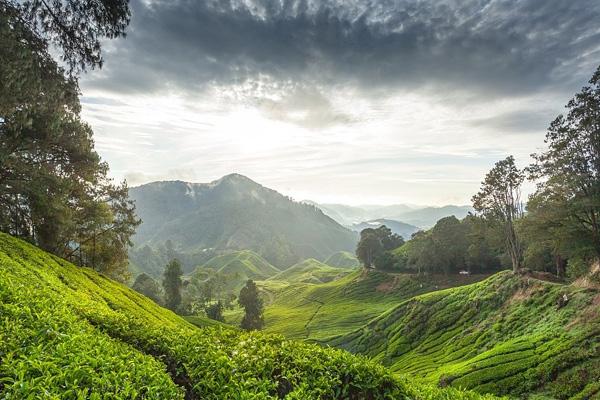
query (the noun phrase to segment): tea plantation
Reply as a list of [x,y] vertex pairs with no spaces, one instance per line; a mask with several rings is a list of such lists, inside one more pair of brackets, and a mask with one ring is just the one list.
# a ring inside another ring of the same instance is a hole
[[569,285],[546,282],[526,276],[516,276],[509,272],[501,272],[480,283],[420,295],[402,303],[363,327],[329,341],[333,345],[373,357],[394,370],[443,386],[449,385],[498,394],[508,394],[519,397],[537,393],[536,399],[600,399],[600,292],[595,285],[586,285],[579,282]]
[[198,328],[133,291],[88,269],[76,267],[63,260],[50,255],[22,241],[0,233],[0,399],[264,399],[275,398],[298,399],[475,399],[487,398],[474,393],[428,387],[395,376],[385,368],[360,356],[355,356],[343,351],[284,339],[279,336],[257,333],[244,333],[238,330],[218,327]]

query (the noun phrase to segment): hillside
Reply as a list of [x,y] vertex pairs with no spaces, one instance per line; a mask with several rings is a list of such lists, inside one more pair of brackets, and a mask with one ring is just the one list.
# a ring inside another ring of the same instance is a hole
[[0,315],[0,397],[8,399],[41,398],[215,399],[232,398],[357,398],[410,397],[418,399],[443,399],[450,395],[468,399],[479,399],[475,394],[442,391],[418,385],[395,377],[382,367],[363,358],[344,352],[258,333],[245,333],[231,329],[209,328],[199,329],[126,287],[88,269],[75,266],[0,232]]
[[405,240],[410,240],[411,236],[422,229],[413,225],[398,221],[387,219],[377,219],[351,225],[351,229],[357,232],[359,232],[367,228],[371,228],[375,229],[383,225],[389,228],[392,232],[401,236]]
[[246,279],[263,280],[280,273],[280,270],[272,265],[259,255],[252,251],[247,250],[237,251],[227,254],[215,257],[206,262],[201,268],[207,268],[212,269],[220,273],[230,275],[239,275],[245,277]]
[[325,265],[326,264],[333,267],[344,268],[354,268],[360,265],[359,261],[353,253],[341,251],[333,254],[325,261]]
[[[357,240],[357,235],[325,215],[322,211],[311,205],[296,202],[241,175],[233,174],[207,184],[200,184],[177,181],[151,183],[130,189],[130,196],[136,203],[136,210],[143,222],[133,238],[137,249],[147,245],[155,249],[171,240],[173,251],[185,256],[210,251],[251,249],[279,268],[286,268],[306,258],[324,259],[334,252],[342,250],[353,251]],[[144,261],[136,256],[135,263],[139,270],[146,270]],[[151,256],[147,263],[151,266],[155,264]]]
[[323,283],[332,281],[340,278],[349,273],[351,271],[342,268],[332,267],[313,259],[308,259],[291,267],[271,277],[270,280],[283,281],[291,283]]
[[545,282],[529,277],[516,276],[506,271],[475,284],[420,295],[404,302],[359,329],[329,341],[332,345],[371,356],[398,372],[408,373],[434,384],[464,387],[483,392],[518,395],[535,392],[554,399],[600,399],[600,291],[594,288]]
[[[438,287],[454,286],[472,282],[480,277],[474,276],[466,278],[458,277],[454,279],[439,278],[431,279],[422,279],[412,275],[398,274],[389,274],[376,271],[357,270],[342,278],[321,284],[294,283],[285,285],[274,279],[258,283],[266,298],[265,318],[266,323],[265,331],[282,334],[290,338],[307,339],[313,341],[326,341],[337,335],[351,332],[412,296],[434,290]],[[238,311],[228,313],[227,321],[238,321],[242,314]]]

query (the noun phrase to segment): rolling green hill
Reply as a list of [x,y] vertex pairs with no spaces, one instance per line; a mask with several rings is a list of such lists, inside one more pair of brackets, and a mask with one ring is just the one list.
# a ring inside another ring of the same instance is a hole
[[554,399],[600,399],[600,290],[576,284],[566,285],[546,282],[525,276],[516,276],[509,272],[502,272],[476,284],[424,294],[405,301],[359,329],[329,341],[332,345],[374,357],[395,371],[401,371],[435,384],[457,386],[499,394],[522,395],[535,392]]
[[24,242],[0,233],[0,390],[0,398],[7,399],[258,399],[408,398],[423,400],[448,399],[480,399],[476,394],[436,389],[398,378],[379,365],[346,352],[258,333],[245,333],[232,329],[198,328],[128,288],[86,268],[78,268],[63,260],[50,255]]
[[313,259],[307,259],[271,277],[271,280],[288,282],[289,283],[323,283],[333,281],[342,277],[350,272],[350,270],[332,267]]
[[349,252],[345,251],[340,251],[333,254],[326,259],[325,264],[333,267],[344,268],[355,268],[360,266],[360,262],[355,256],[355,255]]
[[280,273],[280,270],[269,263],[259,255],[252,251],[248,250],[242,250],[215,257],[203,264],[201,268],[209,268],[221,273],[229,275],[239,275],[245,279],[263,280]]
[[[265,313],[266,331],[283,334],[287,337],[306,339],[314,341],[324,341],[343,333],[349,333],[403,301],[415,295],[432,291],[439,287],[454,286],[471,282],[482,277],[473,276],[466,278],[457,277],[450,279],[437,277],[433,279],[421,279],[411,275],[382,273],[377,271],[368,271],[360,269],[340,279],[322,284],[300,283],[285,284],[274,279],[258,283],[265,296],[266,302]],[[234,323],[241,319],[240,311],[227,313],[227,320]]]

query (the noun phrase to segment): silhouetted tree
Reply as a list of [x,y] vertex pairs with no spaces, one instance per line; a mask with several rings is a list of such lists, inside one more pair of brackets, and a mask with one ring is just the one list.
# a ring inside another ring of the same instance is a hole
[[183,284],[181,278],[183,274],[182,272],[181,265],[177,259],[173,259],[166,267],[164,272],[162,285],[164,290],[165,304],[166,307],[173,311],[177,311],[182,299],[181,290]]
[[258,289],[254,281],[248,280],[245,285],[241,290],[238,299],[238,303],[244,308],[245,313],[240,325],[242,329],[249,330],[258,330],[262,329],[264,325],[263,308],[263,300],[259,297]]

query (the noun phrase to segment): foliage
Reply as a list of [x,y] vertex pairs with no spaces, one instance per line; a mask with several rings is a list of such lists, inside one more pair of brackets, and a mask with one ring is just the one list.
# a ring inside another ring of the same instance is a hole
[[[128,200],[126,183],[115,186],[107,176],[108,168],[95,151],[91,128],[81,120],[77,83],[74,77],[65,78],[65,72],[52,58],[48,49],[49,38],[58,38],[61,34],[57,25],[49,20],[49,13],[65,2],[33,2],[18,3],[2,0],[0,4],[0,150],[0,230],[22,237],[57,255],[68,258],[81,265],[86,265],[121,279],[127,278],[127,249],[130,245],[130,238],[139,221],[135,217],[133,203]],[[69,21],[61,21],[68,25],[79,19],[96,23],[84,30],[92,41],[107,35],[114,21],[106,18],[102,12],[88,15],[88,10],[79,9],[69,2]],[[90,62],[73,53],[75,41],[56,40],[58,45],[64,45],[65,55],[83,63]],[[63,18],[66,13],[55,14],[55,18]]]
[[364,358],[342,351],[255,332],[250,333],[224,328],[214,321],[214,327],[199,329],[139,294],[86,268],[76,268],[71,264],[4,234],[0,234],[0,315],[0,397],[8,399],[41,398],[140,399],[155,398],[174,399],[275,398],[298,399],[391,399],[438,400],[457,394],[456,399],[479,399],[476,394],[422,387],[413,381],[399,379],[384,368]]
[[271,277],[269,280],[274,281],[281,281],[289,283],[323,283],[335,280],[340,278],[351,272],[351,269],[331,267],[314,259],[307,259]]
[[206,314],[208,318],[221,322],[225,322],[223,315],[224,306],[222,302],[221,301],[217,301],[206,308]]
[[[404,243],[402,237],[392,232],[389,228],[384,225],[377,228],[371,228],[363,229],[360,234],[360,239],[356,249],[356,253],[357,257],[365,267],[370,267],[374,265],[376,260],[383,255],[384,252],[392,250],[400,246]],[[383,264],[380,259],[379,265],[382,266]]]
[[70,67],[71,71],[85,70],[86,66],[101,67],[103,62],[101,54],[101,40],[105,38],[112,39],[125,35],[125,28],[129,25],[130,13],[128,0],[94,0],[72,1],[28,0],[17,6],[22,19],[27,19],[37,36],[43,39],[46,46],[50,43],[62,50],[62,60]]
[[524,172],[518,169],[515,164],[514,157],[510,156],[505,159],[497,162],[491,170],[487,173],[480,190],[472,199],[475,210],[491,221],[496,221],[503,227],[507,253],[510,255],[514,273],[522,267],[523,250],[521,241],[515,229],[515,222],[523,217],[523,203],[521,199],[521,187],[525,178]]
[[151,299],[158,304],[162,304],[162,296],[159,284],[152,278],[146,274],[143,273],[137,276],[132,286],[132,289],[138,292]]
[[244,316],[240,324],[241,328],[249,331],[252,330],[259,330],[263,328],[264,324],[264,319],[263,312],[264,308],[263,301],[260,297],[257,287],[253,280],[248,280],[245,286],[241,290],[238,299],[238,304],[244,308]]
[[181,265],[177,259],[173,259],[166,267],[164,272],[162,284],[164,290],[165,306],[172,311],[177,311],[182,299],[181,293],[181,289],[183,285],[181,277],[182,275]]
[[560,115],[550,124],[545,141],[548,147],[546,151],[533,155],[536,162],[530,168],[531,178],[542,179],[530,201],[535,204],[536,215],[549,230],[546,236],[555,255],[564,254],[565,242],[568,248],[599,258],[600,252],[600,66],[590,80],[589,85],[585,87],[567,104],[568,112],[566,116]]

